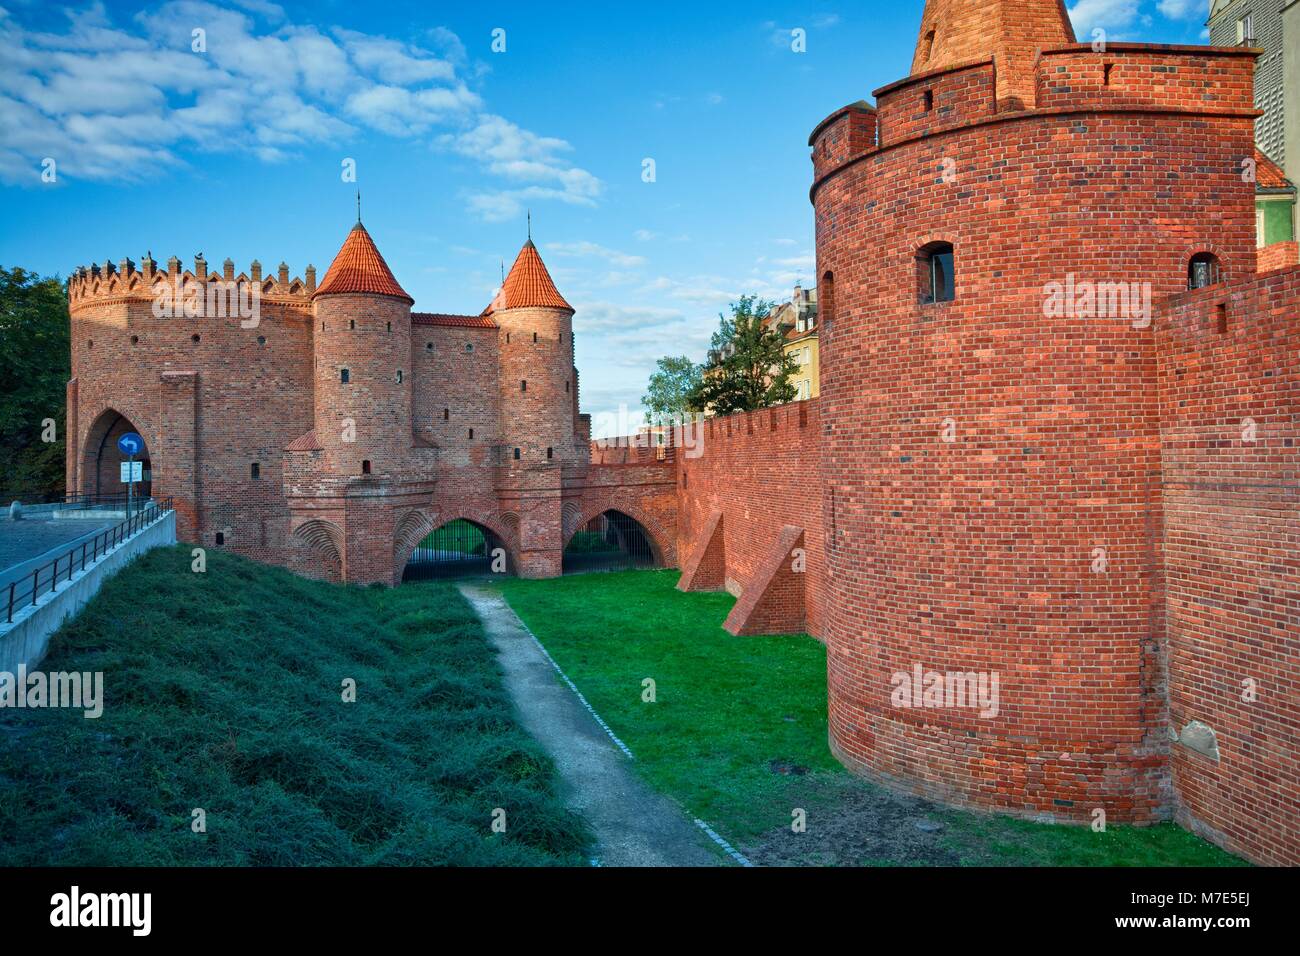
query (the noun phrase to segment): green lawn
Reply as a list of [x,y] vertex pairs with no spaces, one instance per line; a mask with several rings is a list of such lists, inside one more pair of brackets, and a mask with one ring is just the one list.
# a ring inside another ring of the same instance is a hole
[[[792,806],[822,817],[848,816],[846,808],[878,796],[882,804],[889,798],[870,784],[851,778],[827,750],[825,649],[809,636],[731,637],[720,626],[735,600],[725,593],[682,593],[675,590],[676,570],[571,575],[552,580],[502,580],[506,599],[636,757],[636,767],[654,787],[672,796],[689,812],[704,819],[735,844],[745,845],[790,828]],[[1236,859],[1172,824],[1142,828],[1112,826],[1100,835],[1085,827],[1036,824],[1009,818],[930,807],[925,814],[944,824],[943,844],[953,862],[1022,865],[1232,865]],[[864,864],[909,863],[917,860],[860,853],[851,846],[838,848],[836,858]],[[657,702],[642,702],[643,679],[654,679]],[[846,829],[843,843],[859,839]]]
[[[0,865],[139,865],[584,864],[590,839],[584,824],[557,801],[552,764],[517,724],[492,650],[474,613],[454,589],[440,582],[372,590],[317,583],[210,548],[206,573],[192,573],[188,545],[155,550],[108,582],[90,605],[57,634],[41,671],[102,671],[105,713],[96,720],[70,710],[0,710]],[[207,833],[191,832],[193,808],[205,809]],[[494,809],[505,809],[506,833],[490,831]],[[343,679],[356,680],[356,703],[342,702]]]

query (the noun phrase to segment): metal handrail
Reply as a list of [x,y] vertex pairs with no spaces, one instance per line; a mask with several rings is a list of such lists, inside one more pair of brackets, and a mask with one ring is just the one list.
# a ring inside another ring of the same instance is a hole
[[[70,582],[77,567],[77,555],[80,551],[80,568],[83,572],[88,564],[92,564],[115,547],[165,514],[173,510],[171,498],[153,501],[144,508],[116,525],[97,534],[93,538],[71,548],[67,554],[58,556],[51,562],[41,565],[29,574],[10,583],[7,589],[7,606],[6,623],[12,623],[15,607],[35,606],[41,593],[54,592],[61,577]],[[60,568],[66,559],[66,572]]]

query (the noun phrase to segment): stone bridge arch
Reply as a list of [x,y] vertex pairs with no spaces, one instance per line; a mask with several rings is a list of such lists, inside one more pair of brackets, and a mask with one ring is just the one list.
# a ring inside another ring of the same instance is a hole
[[454,509],[429,509],[417,508],[406,512],[397,519],[394,532],[393,559],[393,585],[401,584],[407,565],[416,547],[427,535],[456,520],[463,520],[489,532],[498,539],[507,554],[507,573],[514,573],[519,566],[517,517],[513,527],[508,515],[468,508]]
[[677,566],[676,540],[675,530],[666,529],[660,520],[642,507],[630,496],[617,494],[602,494],[565,503],[562,509],[562,550],[568,546],[575,533],[592,520],[609,511],[620,512],[635,520],[644,530],[654,556],[656,567],[669,568]]

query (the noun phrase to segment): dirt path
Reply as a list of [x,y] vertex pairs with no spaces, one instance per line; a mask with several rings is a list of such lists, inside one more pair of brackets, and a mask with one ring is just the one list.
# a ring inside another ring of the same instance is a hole
[[539,644],[499,594],[488,586],[464,583],[458,587],[484,623],[487,635],[499,652],[506,683],[525,729],[546,749],[555,762],[562,781],[562,795],[570,807],[582,815],[592,827],[597,837],[596,862],[604,866],[721,866],[725,859],[709,845],[705,836],[671,800],[651,790],[633,771],[628,757],[561,678]]

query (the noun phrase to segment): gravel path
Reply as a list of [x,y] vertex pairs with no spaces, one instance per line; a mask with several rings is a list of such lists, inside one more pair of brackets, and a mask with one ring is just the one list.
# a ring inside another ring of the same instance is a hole
[[525,729],[549,752],[560,774],[562,797],[590,823],[597,837],[596,862],[604,866],[715,866],[727,862],[673,801],[651,790],[631,769],[630,760],[574,692],[562,680],[539,643],[495,589],[466,582],[458,587],[482,620],[489,638],[498,650],[507,685]]

